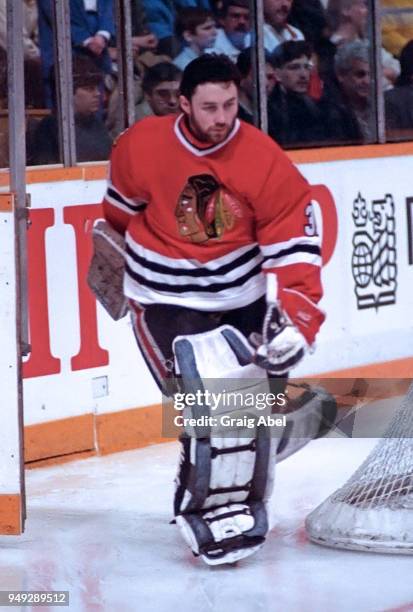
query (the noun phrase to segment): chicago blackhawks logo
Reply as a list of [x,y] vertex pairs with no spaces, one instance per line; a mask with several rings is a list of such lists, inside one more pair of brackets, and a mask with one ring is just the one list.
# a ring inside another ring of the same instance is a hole
[[370,207],[359,193],[353,204],[353,211],[352,215],[356,230],[353,236],[352,270],[355,283],[355,291],[358,309],[375,308],[396,303],[397,275],[397,258],[395,225],[394,202],[391,195],[386,195],[384,200],[374,200]]
[[180,196],[175,211],[180,235],[186,237],[194,243],[203,243],[212,238],[219,239],[225,231],[233,228],[236,220],[242,216],[240,201],[223,186],[219,184],[213,176],[206,174],[201,174],[189,178]]

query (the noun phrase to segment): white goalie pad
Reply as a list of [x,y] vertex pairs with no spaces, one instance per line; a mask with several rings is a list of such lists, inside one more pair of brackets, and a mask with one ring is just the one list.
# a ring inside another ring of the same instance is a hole
[[[175,499],[175,514],[185,540],[189,543],[195,555],[200,555],[207,564],[232,563],[255,552],[263,544],[268,528],[266,504],[272,490],[278,441],[273,429],[257,425],[257,416],[269,417],[272,408],[264,406],[257,412],[256,403],[245,401],[256,397],[263,398],[269,391],[266,372],[251,363],[253,350],[240,332],[229,326],[223,326],[210,332],[175,338],[174,345],[177,375],[181,376],[181,388],[186,397],[197,395],[197,401],[186,405],[183,411],[184,419],[193,419],[182,438],[183,450],[179,469]],[[278,427],[278,437],[282,436],[282,427]]]

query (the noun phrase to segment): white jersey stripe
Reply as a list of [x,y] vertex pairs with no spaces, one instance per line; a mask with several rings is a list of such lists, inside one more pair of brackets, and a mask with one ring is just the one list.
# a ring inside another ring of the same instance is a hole
[[261,264],[262,260],[261,255],[255,257],[244,264],[233,268],[232,270],[228,270],[222,274],[211,275],[196,277],[188,275],[174,275],[171,268],[171,274],[156,272],[149,269],[133,260],[133,258],[127,255],[126,260],[129,267],[135,272],[139,274],[146,279],[156,282],[169,284],[170,286],[179,285],[195,284],[201,287],[207,287],[214,283],[227,283],[235,280]]
[[198,291],[194,292],[192,291],[176,294],[170,292],[154,290],[134,281],[130,276],[126,275],[125,280],[125,291],[126,295],[142,305],[157,303],[172,304],[205,311],[212,312],[229,310],[245,306],[255,301],[265,294],[266,285],[264,273],[259,273],[242,285],[241,286],[213,293]]
[[263,264],[263,269],[267,269],[281,267],[289,265],[298,264],[309,264],[317,266],[322,266],[322,260],[320,255],[312,254],[310,253],[300,252],[280,257],[267,259]]
[[207,269],[205,270],[213,271],[222,266],[233,262],[246,253],[253,250],[258,245],[254,243],[236,249],[227,254],[204,263],[196,259],[186,258],[173,258],[162,255],[135,242],[128,232],[126,234],[126,243],[134,253],[150,262],[157,263],[174,269],[178,268],[184,270]]
[[128,207],[124,205],[119,201],[113,198],[106,193],[104,197],[105,200],[110,204],[121,211],[130,215],[131,216],[133,216],[137,212],[132,210]]

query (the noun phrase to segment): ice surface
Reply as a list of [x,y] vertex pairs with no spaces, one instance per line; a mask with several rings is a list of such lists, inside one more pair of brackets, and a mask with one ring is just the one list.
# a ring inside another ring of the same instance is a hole
[[147,612],[346,612],[413,611],[413,558],[326,549],[308,542],[304,530],[304,517],[349,477],[373,446],[375,440],[330,438],[315,441],[277,467],[276,488],[270,508],[274,526],[262,551],[233,567],[210,568],[194,557],[182,540],[176,526],[169,524],[178,446],[175,442],[103,457],[96,457],[62,465],[32,470],[27,473],[27,501],[28,517],[24,536],[0,536],[0,590],[70,590],[70,611]]

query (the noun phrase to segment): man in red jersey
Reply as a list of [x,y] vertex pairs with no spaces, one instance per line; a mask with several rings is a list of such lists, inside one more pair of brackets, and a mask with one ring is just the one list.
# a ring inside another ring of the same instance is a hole
[[[126,237],[125,293],[130,300],[136,338],[146,362],[161,389],[168,391],[168,379],[179,373],[184,392],[186,377],[192,380],[206,371],[198,355],[210,353],[220,368],[229,354],[236,354],[240,368],[253,361],[257,372],[267,371],[271,377],[286,377],[290,369],[299,363],[313,342],[324,317],[317,305],[322,293],[320,279],[320,236],[309,230],[312,213],[310,187],[279,147],[258,129],[237,119],[239,75],[236,67],[226,56],[210,54],[195,59],[185,69],[181,85],[180,115],[144,119],[120,136],[111,156],[110,178],[103,204],[107,221]],[[225,450],[211,446],[211,438],[182,437],[183,450],[174,507],[176,519],[193,552],[210,564],[231,563],[255,551],[264,541],[268,526],[265,504],[272,479],[271,456],[254,442],[247,455],[255,458],[254,477],[245,473],[246,484],[238,485],[246,465],[245,446],[235,444]],[[233,453],[231,469],[223,461],[219,483],[214,475],[213,458]],[[267,474],[257,489],[255,478],[261,471]],[[202,477],[209,473],[209,486],[202,492]],[[202,443],[208,446],[207,458],[201,451]],[[240,464],[233,460],[238,452]]]

